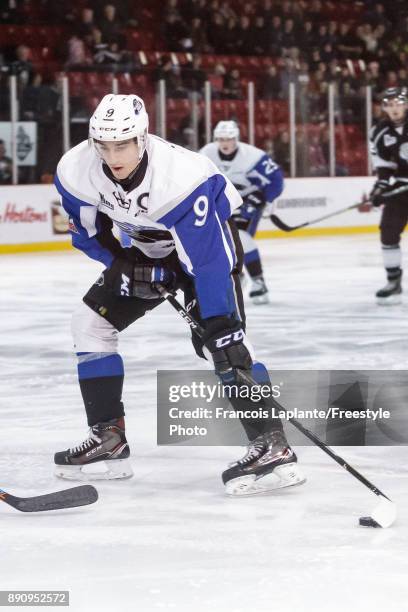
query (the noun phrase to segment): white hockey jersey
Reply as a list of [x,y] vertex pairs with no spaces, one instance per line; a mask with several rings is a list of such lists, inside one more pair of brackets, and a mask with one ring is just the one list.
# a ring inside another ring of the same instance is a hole
[[[205,157],[149,134],[146,148],[147,164],[145,173],[140,183],[127,192],[104,172],[102,160],[93,146],[84,141],[65,154],[58,165],[55,181],[56,186],[62,197],[62,204],[70,216],[70,227],[74,246],[82,250],[89,256],[110,266],[116,254],[101,240],[109,220],[129,236],[133,245],[151,258],[163,258],[175,249],[184,270],[193,276],[203,318],[229,312],[227,291],[230,280],[230,273],[235,263],[235,253],[230,235],[225,224],[235,208],[242,204],[241,197],[228,179],[221,174],[213,163]],[[146,241],[146,231],[150,237]]]
[[215,141],[204,146],[199,152],[207,156],[217,167],[234,185],[239,191],[242,197],[254,191],[261,191],[264,196],[265,202],[270,202],[277,197],[282,190],[282,174],[278,165],[262,150],[247,143],[239,142],[237,152],[232,160],[223,159],[220,155],[218,145]]

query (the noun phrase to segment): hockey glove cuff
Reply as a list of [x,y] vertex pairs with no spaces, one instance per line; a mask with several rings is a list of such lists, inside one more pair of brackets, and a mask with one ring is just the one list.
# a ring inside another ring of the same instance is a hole
[[383,195],[392,188],[392,187],[387,180],[377,180],[369,196],[371,202],[374,207],[378,207],[384,203]]
[[158,299],[161,297],[155,286],[159,284],[170,291],[174,288],[176,277],[174,272],[162,266],[156,266],[144,264],[136,264],[126,260],[119,258],[114,260],[113,264],[106,273],[108,277],[111,276],[111,282],[114,294],[124,297],[137,297],[141,299]]
[[[252,359],[248,350],[243,342],[245,335],[240,321],[226,317],[214,317],[207,320],[205,330],[203,337],[203,343],[208,349],[211,352],[216,373],[222,378],[223,382],[249,382],[243,379],[239,372],[251,371],[252,365]],[[233,374],[230,381],[227,374]]]

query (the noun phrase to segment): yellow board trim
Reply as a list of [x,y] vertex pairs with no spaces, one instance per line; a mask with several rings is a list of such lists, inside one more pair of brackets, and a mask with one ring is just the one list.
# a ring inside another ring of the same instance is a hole
[[258,239],[277,238],[300,237],[307,237],[323,235],[345,235],[369,233],[374,233],[379,231],[378,226],[351,226],[349,227],[346,226],[342,227],[326,227],[306,229],[304,228],[290,232],[286,232],[279,230],[262,230],[257,232],[255,237]]
[[12,244],[0,245],[0,255],[5,254],[22,253],[29,252],[52,251],[70,250],[73,248],[71,242],[65,241],[59,242],[42,242],[34,243],[16,244]]

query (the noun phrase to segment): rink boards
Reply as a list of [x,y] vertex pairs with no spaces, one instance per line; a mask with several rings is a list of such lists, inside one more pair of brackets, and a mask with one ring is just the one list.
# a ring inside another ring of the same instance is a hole
[[[22,251],[57,250],[71,248],[68,233],[68,221],[60,205],[60,199],[54,185],[26,185],[22,186],[0,186],[0,253],[9,253]],[[288,225],[296,225],[331,213],[364,200],[373,185],[374,177],[350,177],[346,178],[310,178],[286,179],[283,195],[275,201],[273,212]],[[267,215],[260,221],[257,238],[285,237],[302,235],[358,233],[376,231],[379,220],[379,210],[362,211],[355,209],[318,223],[310,227],[291,233],[286,233],[276,229]]]

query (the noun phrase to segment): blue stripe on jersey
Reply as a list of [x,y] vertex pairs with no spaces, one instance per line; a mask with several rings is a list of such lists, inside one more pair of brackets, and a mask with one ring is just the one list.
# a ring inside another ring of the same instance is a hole
[[[84,202],[68,192],[62,185],[57,176],[55,176],[54,182],[58,191],[62,196],[62,205],[64,209],[69,215],[73,225],[70,231],[72,239],[72,243],[74,247],[82,251],[91,258],[102,263],[109,268],[114,258],[111,252],[100,244],[95,236],[89,237],[88,233],[81,223],[80,214],[81,207],[88,207],[93,205]],[[96,216],[96,229],[98,232],[99,226],[99,221],[98,217],[101,213],[98,212]]]
[[124,375],[124,369],[122,357],[118,354],[110,354],[101,357],[102,353],[95,353],[95,360],[90,358],[94,355],[91,353],[78,353],[77,356],[83,356],[85,355],[91,359],[78,363],[78,375],[80,380],[105,377],[122,376]]
[[247,177],[250,182],[258,187],[262,191],[267,202],[271,202],[283,192],[283,174],[279,166],[271,159],[269,155],[265,154],[259,160],[252,170],[247,173]]
[[221,315],[229,315],[233,313],[235,308],[230,274],[235,264],[235,254],[231,249],[224,224],[217,211],[217,202],[214,198],[210,182],[206,181],[187,198],[189,205],[187,213],[179,220],[175,224],[172,231],[176,238],[176,248],[180,259],[188,273],[193,276],[201,314],[203,318]]
[[225,177],[220,174],[215,174],[202,183],[174,208],[169,212],[157,220],[159,223],[163,223],[169,229],[175,225],[177,221],[187,214],[199,197],[205,195],[216,203],[216,209],[223,222],[231,216],[231,207],[230,202],[225,194],[225,190],[226,182]]

